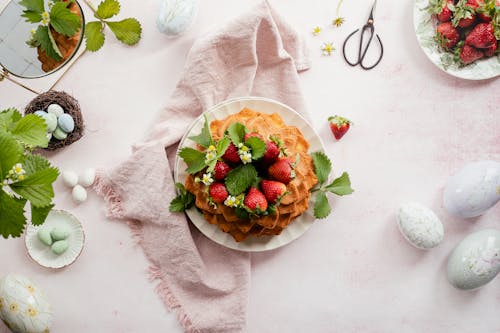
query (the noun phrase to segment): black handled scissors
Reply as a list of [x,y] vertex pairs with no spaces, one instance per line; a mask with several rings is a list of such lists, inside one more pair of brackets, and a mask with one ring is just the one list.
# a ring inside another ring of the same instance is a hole
[[[363,61],[364,61],[367,51],[373,38],[374,32],[374,21],[373,14],[376,6],[377,0],[375,0],[373,5],[367,22],[361,29],[361,34],[359,43],[358,58],[356,62],[352,62],[348,60],[345,51],[346,45],[349,39],[360,30],[360,29],[357,29],[348,36],[345,40],[343,44],[343,55],[346,62],[351,66],[355,66],[360,65],[360,67],[366,70],[370,70],[379,64],[383,56],[383,45],[377,33],[376,37],[379,43],[381,52],[379,57],[377,61],[373,64],[369,66],[364,65]],[[366,30],[370,32],[369,40],[363,50],[363,38]]]

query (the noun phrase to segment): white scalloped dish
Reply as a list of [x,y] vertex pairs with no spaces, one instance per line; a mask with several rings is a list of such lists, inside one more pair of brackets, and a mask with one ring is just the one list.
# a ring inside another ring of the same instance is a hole
[[[28,225],[25,236],[25,243],[29,256],[36,262],[42,266],[56,269],[65,267],[73,263],[79,256],[83,249],[85,239],[85,235],[81,223],[71,214],[62,210],[52,210],[48,215],[44,224],[40,226]],[[68,228],[70,233],[67,239],[69,243],[68,249],[60,255],[54,254],[49,246],[44,245],[38,238],[37,233],[40,228],[46,228],[50,229],[60,226],[64,226]]]

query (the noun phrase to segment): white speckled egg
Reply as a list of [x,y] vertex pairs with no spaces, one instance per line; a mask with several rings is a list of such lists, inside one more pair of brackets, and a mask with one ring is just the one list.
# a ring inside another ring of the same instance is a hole
[[481,215],[496,204],[500,199],[500,163],[493,161],[480,161],[468,164],[457,173],[450,178],[445,187],[443,200],[444,205],[448,212],[456,216],[464,218],[471,218]]
[[72,188],[78,184],[79,177],[78,176],[75,172],[71,171],[64,171],[62,174],[62,179],[64,184],[69,187]]
[[90,186],[94,183],[96,174],[95,169],[91,168],[88,168],[81,174],[79,183],[84,187],[86,187]]
[[47,109],[47,112],[53,114],[57,117],[62,116],[60,115],[64,114],[64,110],[60,105],[56,104],[50,104]]
[[399,229],[405,238],[414,246],[421,249],[430,249],[440,244],[444,236],[444,231],[442,223],[433,211],[419,203],[411,202],[400,206],[397,218]]
[[51,307],[43,291],[29,279],[21,275],[10,274],[0,279],[0,318],[13,333],[42,333],[49,332],[53,317]]
[[464,238],[453,251],[448,260],[448,265],[447,272],[449,282],[457,288],[467,290],[479,288],[492,280],[500,272],[500,231],[493,229],[485,229],[471,234]]
[[80,203],[84,202],[87,198],[87,191],[81,185],[77,185],[73,188],[72,195],[73,199],[76,203]]
[[199,0],[161,0],[160,8],[156,23],[159,31],[168,35],[172,36],[180,34],[190,26],[197,14],[199,6]]

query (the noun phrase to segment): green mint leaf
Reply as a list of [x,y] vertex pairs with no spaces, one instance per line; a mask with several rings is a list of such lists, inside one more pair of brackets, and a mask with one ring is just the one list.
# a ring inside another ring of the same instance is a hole
[[169,211],[174,212],[182,212],[190,208],[194,204],[195,200],[195,196],[191,193],[186,191],[185,186],[181,183],[177,183],[175,184],[180,194],[171,201],[169,207]]
[[246,127],[243,124],[236,122],[232,124],[227,128],[227,133],[233,144],[237,146],[239,143],[243,142],[244,138],[244,134],[245,135],[247,131]]
[[21,113],[16,109],[14,108],[10,108],[0,112],[0,131],[10,132],[15,125],[22,117]]
[[331,171],[331,162],[327,156],[322,152],[318,151],[311,154],[313,160],[314,166],[314,170],[320,184],[325,183],[328,179],[328,177]]
[[250,137],[245,141],[245,145],[250,147],[252,151],[251,150],[253,160],[257,160],[263,157],[266,150],[266,143],[261,139],[257,137]]
[[250,164],[245,164],[247,165],[242,165],[230,171],[227,175],[225,180],[225,184],[228,191],[231,195],[235,196],[240,194],[253,184],[258,175],[256,170],[254,166]]
[[27,11],[31,11],[40,13],[40,14],[44,12],[44,0],[21,0],[18,4],[26,8]]
[[33,11],[27,10],[25,10],[21,16],[24,17],[26,22],[33,23],[37,23],[41,21],[42,21],[42,17],[41,13]]
[[211,145],[213,145],[213,141],[210,130],[208,120],[206,115],[204,115],[204,119],[205,119],[204,125],[200,134],[196,136],[192,136],[188,138],[201,146],[205,148],[207,148]]
[[105,37],[104,33],[102,31],[103,27],[101,21],[93,21],[95,22],[90,22],[85,25],[85,33],[84,33],[86,44],[86,49],[89,51],[94,52],[100,49],[104,45]]
[[134,18],[129,18],[116,22],[110,22],[106,21],[106,23],[112,31],[118,40],[127,45],[132,45],[136,44],[140,40],[141,36],[142,29],[140,23]]
[[25,179],[21,181],[18,181],[10,185],[10,188],[19,195],[31,202],[32,205],[40,207],[44,207],[50,205],[54,194],[52,184],[57,178],[59,174],[58,169],[51,167],[48,161],[39,155],[28,155],[23,162],[23,167],[26,172]]
[[204,153],[189,147],[185,147],[180,150],[178,154],[184,161],[188,166],[186,172],[193,174],[198,172],[202,170],[206,167],[206,157]]
[[19,161],[22,155],[23,151],[22,147],[16,140],[6,133],[0,132],[0,182],[4,180],[8,174],[9,170]]
[[45,52],[51,58],[58,61],[62,59],[62,55],[57,46],[54,40],[52,35],[51,35],[47,26],[42,26],[40,25],[37,29],[33,37],[36,46],[40,46],[41,50]]
[[231,141],[230,140],[229,138],[225,137],[223,138],[217,142],[216,150],[217,152],[217,159],[223,156],[225,152],[229,146]]
[[317,191],[316,199],[314,207],[314,216],[319,219],[321,219],[327,217],[331,212],[331,208],[329,204],[328,199],[325,192],[321,191]]
[[4,190],[0,189],[0,233],[4,238],[8,238],[10,236],[15,237],[19,237],[23,233],[25,224],[26,224],[26,219],[24,215],[24,207],[27,200],[14,198],[8,195]]
[[249,214],[244,208],[236,207],[234,210],[235,215],[240,219],[243,220],[248,220],[250,219],[250,215]]
[[47,216],[54,206],[54,204],[50,204],[50,205],[43,207],[39,207],[32,205],[31,206],[31,221],[33,225],[40,225],[44,223],[47,217]]
[[98,6],[96,13],[96,17],[102,19],[108,19],[118,14],[120,10],[120,4],[118,1],[114,0],[103,0]]
[[47,125],[43,119],[33,114],[27,115],[17,122],[11,132],[13,137],[25,144],[30,145],[37,147],[47,147],[48,143],[47,132]]
[[351,188],[351,184],[348,173],[344,172],[341,176],[336,179],[330,184],[325,187],[325,191],[326,190],[332,193],[339,195],[339,196],[348,195],[354,192],[355,191]]
[[56,2],[52,7],[50,11],[50,25],[58,32],[66,36],[73,36],[81,27],[81,20],[80,16],[70,11],[67,7],[67,3],[63,2]]

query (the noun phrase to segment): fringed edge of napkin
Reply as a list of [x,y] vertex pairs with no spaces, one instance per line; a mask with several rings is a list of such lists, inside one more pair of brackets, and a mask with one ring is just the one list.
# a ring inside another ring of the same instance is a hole
[[[183,328],[188,333],[198,333],[191,320],[185,312],[174,295],[170,290],[167,282],[164,277],[160,274],[161,270],[145,252],[144,253],[149,263],[148,273],[150,282],[158,282],[154,290],[160,297],[167,308],[176,314],[179,322]],[[93,188],[99,196],[103,197],[106,203],[106,216],[109,218],[123,218],[124,212],[119,194],[114,190],[109,179],[106,175],[105,171],[101,169],[96,171],[96,177]],[[131,231],[133,238],[138,245],[142,245],[143,241],[142,224],[138,221],[129,220],[127,223]]]

